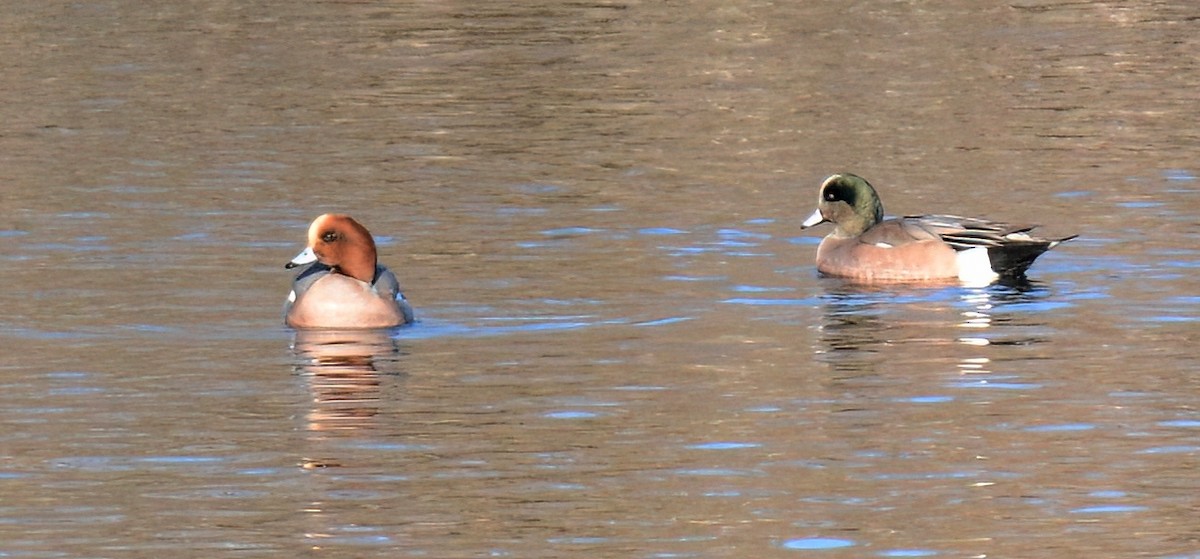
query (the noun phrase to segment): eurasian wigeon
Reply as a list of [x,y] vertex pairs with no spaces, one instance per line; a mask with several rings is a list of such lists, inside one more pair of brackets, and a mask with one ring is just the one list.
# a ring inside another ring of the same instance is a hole
[[1055,239],[1037,238],[1027,233],[1036,226],[1016,225],[948,215],[923,215],[884,219],[883,206],[875,190],[864,178],[848,173],[829,176],[821,186],[817,210],[800,226],[804,229],[826,222],[832,222],[836,228],[820,242],[816,258],[817,269],[821,274],[871,282],[913,282],[956,279],[969,284],[986,284],[1001,278],[1020,280],[1038,256],[1076,235]]
[[324,214],[315,219],[309,228],[307,248],[286,264],[286,268],[308,265],[295,277],[284,311],[286,324],[296,328],[382,328],[398,326],[413,321],[413,311],[401,292],[396,277],[388,268],[378,263],[374,240],[368,230],[349,216],[338,214]]

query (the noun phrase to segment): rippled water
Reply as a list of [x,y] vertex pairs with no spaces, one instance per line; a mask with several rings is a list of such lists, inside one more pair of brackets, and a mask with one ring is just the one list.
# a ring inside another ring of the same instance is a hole
[[[0,90],[0,298],[0,557],[272,556],[277,557],[1199,557],[1200,548],[1199,328],[1195,91],[1200,89],[1195,7],[1154,3],[637,3],[142,3],[16,2],[0,21],[5,87]],[[953,212],[1044,224],[1046,234],[1081,234],[1034,264],[1028,285],[863,287],[816,276],[813,260],[820,233],[799,232],[822,178],[842,169],[865,175],[877,186],[890,213]],[[281,265],[300,248],[308,221],[323,211],[350,212],[371,229],[418,311],[419,323],[393,332],[297,333],[282,327],[280,313],[291,275]]]

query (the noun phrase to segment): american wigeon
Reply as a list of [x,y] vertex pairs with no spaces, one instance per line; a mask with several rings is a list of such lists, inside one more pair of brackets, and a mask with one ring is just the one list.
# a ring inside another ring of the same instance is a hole
[[307,248],[286,264],[286,268],[309,265],[295,277],[284,311],[286,325],[298,328],[387,328],[413,322],[413,311],[401,292],[395,276],[387,267],[378,264],[374,240],[368,230],[349,216],[337,214],[324,214],[315,219],[309,228]]
[[831,175],[821,185],[818,208],[800,227],[805,229],[827,221],[834,223],[835,229],[821,241],[817,251],[816,262],[818,271],[824,274],[864,281],[923,281],[956,279],[971,284],[989,283],[1000,278],[1020,279],[1038,256],[1076,235],[1051,240],[1032,236],[1027,233],[1036,226],[1017,225],[946,215],[907,216],[885,220],[882,204],[875,190],[864,178],[848,173]]

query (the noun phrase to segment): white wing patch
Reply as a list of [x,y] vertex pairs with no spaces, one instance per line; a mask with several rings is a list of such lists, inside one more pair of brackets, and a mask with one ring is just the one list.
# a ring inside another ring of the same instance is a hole
[[291,303],[295,303],[296,299],[296,292],[292,289],[289,293],[288,298],[288,302]]
[[873,246],[880,248],[895,248],[893,247],[895,246],[885,242],[876,242]]

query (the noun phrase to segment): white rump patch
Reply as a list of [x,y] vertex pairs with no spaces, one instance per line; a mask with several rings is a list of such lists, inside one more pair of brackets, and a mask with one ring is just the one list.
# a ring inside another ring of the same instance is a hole
[[957,252],[958,274],[959,280],[967,286],[984,286],[988,285],[997,279],[999,275],[991,268],[991,264],[986,247],[978,247]]
[[894,246],[888,243],[884,242],[876,242],[873,246],[880,248],[894,248]]
[[296,294],[294,290],[290,290],[288,297],[288,302],[291,303],[295,303],[296,299]]

